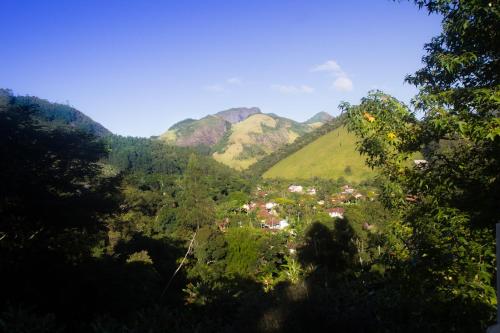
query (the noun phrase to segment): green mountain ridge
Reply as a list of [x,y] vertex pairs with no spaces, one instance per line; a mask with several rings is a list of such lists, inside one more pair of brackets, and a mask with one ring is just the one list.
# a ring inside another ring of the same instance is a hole
[[[303,123],[271,113],[262,113],[258,107],[229,109],[198,119],[189,118],[172,125],[167,132],[160,136],[160,140],[152,140],[183,148],[201,148],[215,160],[237,170],[248,170],[247,173],[272,178],[278,177],[287,179],[316,177],[337,178],[342,176],[347,179],[354,178],[366,178],[367,174],[362,159],[353,158],[357,152],[353,149],[345,151],[353,142],[349,135],[342,133],[340,140],[344,140],[345,149],[341,150],[332,146],[333,142],[323,139],[320,144],[333,150],[319,149],[314,142],[339,128],[343,122],[342,117],[335,118],[324,112],[319,112]],[[83,130],[99,137],[109,137],[113,134],[103,126],[81,112],[70,106],[51,102],[34,96],[16,96],[9,90],[0,88],[0,105],[12,104],[20,106],[36,105],[38,112],[36,116],[44,126],[73,128]],[[328,156],[337,153],[336,163]],[[315,157],[314,159],[304,155],[301,150]],[[330,134],[329,139],[336,139]],[[134,154],[131,150],[128,154]]]
[[43,99],[33,96],[15,96],[9,89],[0,89],[0,105],[10,103],[19,106],[25,106],[36,105],[38,113],[35,115],[39,120],[46,125],[51,126],[60,126],[79,129],[86,131],[99,137],[107,136],[112,134],[109,130],[80,111],[68,105],[53,103]]
[[303,135],[312,131],[330,120],[331,116],[324,112],[317,113],[306,122],[302,123],[271,113],[262,113],[260,109],[256,107],[247,108],[241,107],[221,111],[198,120],[187,119],[173,125],[165,132],[159,138],[168,144],[185,147],[205,146],[211,148],[212,156],[218,161],[239,170],[246,169],[251,165],[284,146],[290,144]]

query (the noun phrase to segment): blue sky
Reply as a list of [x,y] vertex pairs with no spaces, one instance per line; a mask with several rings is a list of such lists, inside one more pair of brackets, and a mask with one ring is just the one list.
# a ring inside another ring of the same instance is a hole
[[147,136],[160,134],[175,122],[187,118],[198,118],[230,107],[257,106],[264,112],[273,112],[302,122],[320,110],[338,115],[337,105],[344,100],[355,104],[372,89],[381,89],[408,103],[417,90],[403,82],[406,75],[421,67],[424,43],[440,32],[440,19],[436,16],[429,16],[411,3],[382,0],[306,0],[300,1],[262,0],[242,1],[142,0],[91,0],[51,1],[2,0],[0,7],[0,28],[2,32],[0,58],[0,87],[12,89],[16,94],[37,96],[56,102],[69,103],[116,133],[124,135]]

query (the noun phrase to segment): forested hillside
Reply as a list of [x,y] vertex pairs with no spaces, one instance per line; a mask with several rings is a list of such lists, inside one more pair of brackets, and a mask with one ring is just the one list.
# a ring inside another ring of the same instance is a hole
[[36,106],[37,110],[38,110],[35,117],[49,126],[67,126],[73,128],[84,130],[97,136],[105,136],[111,134],[110,131],[81,112],[70,106],[57,103],[52,103],[46,100],[32,96],[14,96],[11,91],[4,89],[0,89],[0,103],[11,103],[20,106]]

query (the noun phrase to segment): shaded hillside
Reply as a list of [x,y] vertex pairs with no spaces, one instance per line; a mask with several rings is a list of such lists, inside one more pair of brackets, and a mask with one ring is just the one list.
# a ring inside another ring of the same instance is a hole
[[300,136],[312,129],[309,126],[304,124],[298,123],[292,120],[268,114],[254,114],[243,121],[232,126],[231,130],[214,152],[213,157],[218,161],[239,170],[245,169],[260,159],[278,149],[284,145],[291,143]]
[[305,179],[315,177],[331,179],[336,179],[342,177],[349,181],[353,181],[357,182],[368,179],[374,176],[374,172],[365,165],[364,158],[355,150],[356,146],[356,138],[353,134],[348,132],[346,128],[342,126],[320,137],[304,147],[277,163],[263,174],[263,178]]
[[80,129],[91,133],[97,136],[104,136],[109,135],[112,133],[99,123],[93,120],[85,114],[70,106],[57,103],[53,103],[37,97],[31,96],[14,96],[10,90],[4,89],[0,89],[0,103],[12,103],[19,106],[36,105],[37,112],[36,117],[42,122],[50,126],[67,126],[73,128]]
[[260,109],[256,107],[253,107],[249,108],[233,108],[223,111],[221,111],[215,114],[216,116],[220,117],[229,122],[233,124],[236,123],[240,122],[252,115],[255,114],[261,113]]
[[187,147],[202,146],[212,147],[219,142],[227,131],[231,128],[231,124],[235,124],[245,119],[254,114],[261,112],[259,108],[251,107],[253,108],[234,108],[218,112],[217,114],[207,116],[198,120],[192,119],[186,119],[175,124],[169,128],[170,129],[159,137],[161,139],[170,144]]
[[198,120],[191,120],[189,119],[176,124],[159,138],[163,140],[167,143],[179,146],[188,147],[192,147],[201,145],[212,146],[218,142],[223,136],[226,131],[230,128],[231,124],[220,117],[210,115]]

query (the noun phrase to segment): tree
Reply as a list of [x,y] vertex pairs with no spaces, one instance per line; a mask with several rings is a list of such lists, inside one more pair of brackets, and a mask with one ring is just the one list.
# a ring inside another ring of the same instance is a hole
[[1,249],[22,249],[26,252],[30,248],[42,248],[69,253],[73,250],[72,256],[81,250],[73,237],[82,237],[87,238],[104,229],[103,218],[114,211],[116,204],[116,178],[102,176],[99,161],[105,154],[104,145],[92,135],[82,131],[63,128],[48,128],[41,125],[33,118],[36,114],[35,106],[17,106],[10,103],[0,107],[0,154],[2,158],[0,162],[0,211],[2,218],[0,227]]
[[102,174],[99,162],[106,152],[102,143],[89,133],[64,127],[47,127],[39,123],[36,117],[37,112],[34,106],[19,106],[9,102],[0,106],[0,204],[0,274],[4,283],[0,287],[3,301],[0,306],[3,312],[7,303],[16,306],[23,304],[41,311],[65,313],[75,310],[80,302],[76,301],[81,279],[78,269],[91,260],[92,248],[99,242],[105,243],[105,221],[116,209],[118,196],[117,177],[107,177]]
[[[392,224],[392,258],[386,263],[392,263],[404,277],[407,292],[422,300],[421,309],[430,304],[428,300],[433,300],[435,306],[446,304],[449,330],[451,321],[456,329],[480,330],[492,317],[496,300],[493,280],[494,276],[494,223],[498,222],[500,193],[500,133],[499,44],[498,25],[500,14],[498,7],[487,1],[429,0],[417,0],[416,5],[443,16],[443,32],[424,47],[427,52],[423,59],[425,67],[406,79],[421,90],[414,100],[415,111],[391,97],[381,92],[372,92],[357,106],[341,105],[347,113],[349,129],[359,135],[359,151],[367,156],[367,164],[380,170],[384,178],[382,196],[385,204],[399,213],[401,223]],[[424,113],[422,119],[417,120],[416,111]],[[412,163],[412,159],[420,159],[417,164]]]
[[214,225],[215,219],[215,206],[213,201],[209,196],[208,186],[206,182],[206,178],[202,166],[199,162],[198,157],[194,154],[192,154],[189,160],[182,182],[182,193],[179,205],[178,219],[183,227],[193,230],[196,230],[205,225]]

